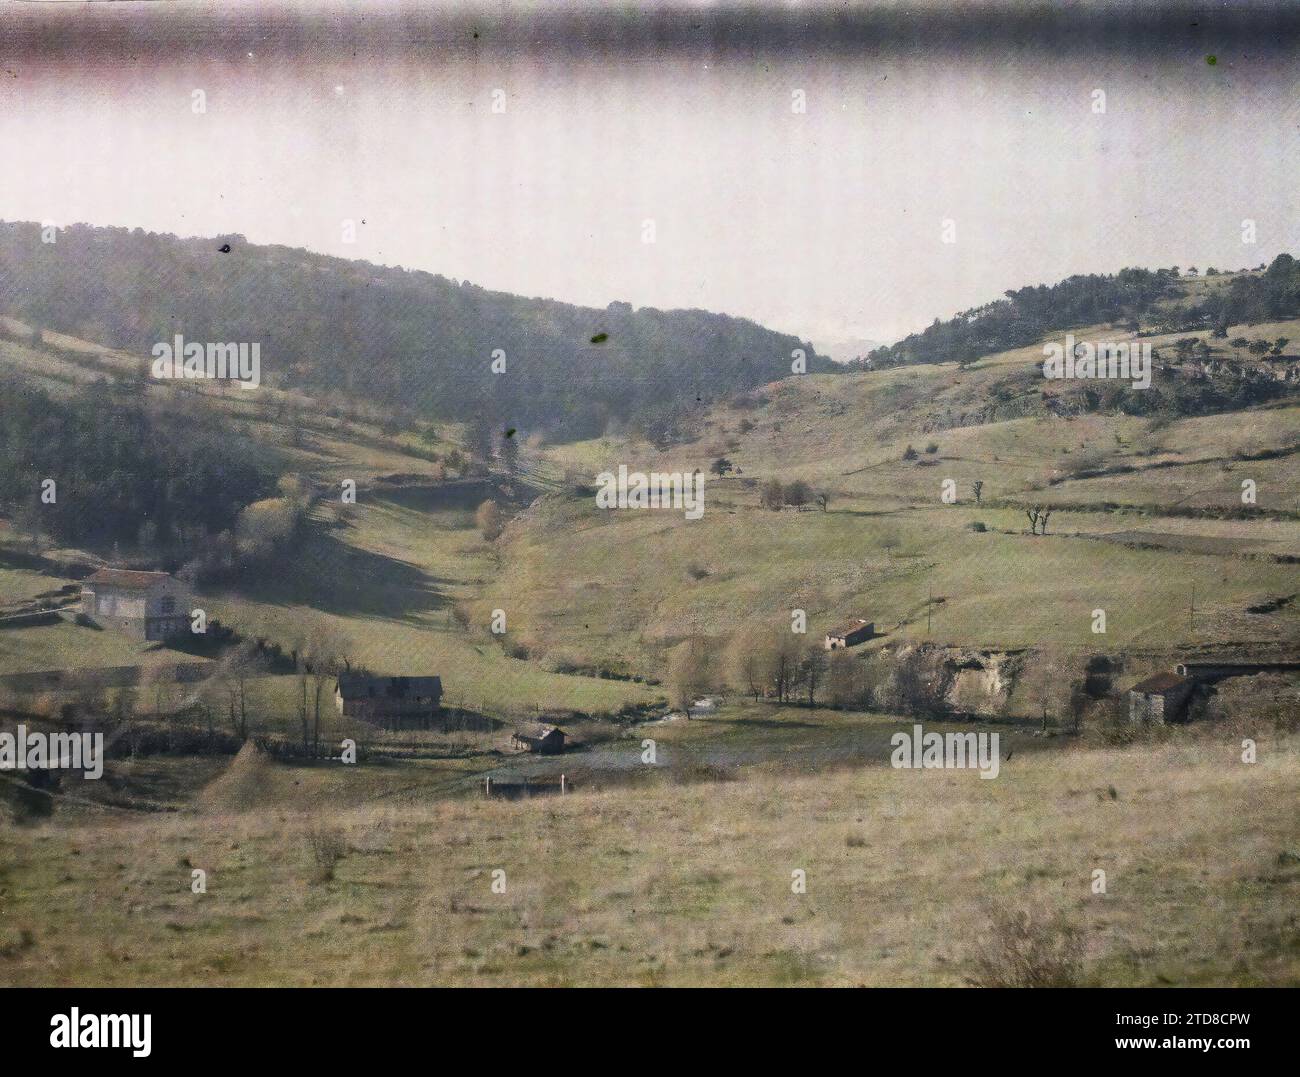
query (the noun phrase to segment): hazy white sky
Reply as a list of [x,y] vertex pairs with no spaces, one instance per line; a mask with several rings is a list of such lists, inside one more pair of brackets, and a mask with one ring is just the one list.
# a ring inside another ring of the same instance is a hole
[[[493,47],[401,48],[358,56],[304,46],[292,54],[253,33],[236,48],[132,49],[106,44],[76,57],[0,33],[0,218],[91,222],[194,235],[240,232],[249,238],[437,272],[495,289],[600,306],[614,300],[664,307],[700,307],[744,316],[819,342],[855,337],[890,339],[1018,286],[1130,265],[1251,266],[1300,245],[1297,75],[1241,53],[1224,54],[1212,67],[1198,44],[1153,57],[1064,50],[1050,57],[999,39],[968,53],[678,50],[566,51]],[[1242,244],[1242,220],[1256,220],[1258,243]],[[943,220],[955,221],[956,244],[940,242]],[[357,242],[344,244],[342,221],[357,221]],[[1105,114],[1093,112],[1093,90],[1106,93]],[[505,91],[505,113],[492,112],[494,90]],[[206,113],[191,108],[196,88],[206,93]],[[792,110],[794,90],[805,94],[806,113]],[[646,220],[654,220],[654,244],[642,241]],[[116,12],[93,16],[111,28]]]

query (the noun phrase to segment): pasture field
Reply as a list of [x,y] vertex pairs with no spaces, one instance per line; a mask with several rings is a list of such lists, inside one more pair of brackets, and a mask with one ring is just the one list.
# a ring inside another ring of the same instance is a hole
[[[1300,981],[1300,825],[1293,808],[1300,764],[1294,740],[1262,739],[1258,763],[1242,764],[1232,737],[1129,748],[1017,754],[994,782],[971,771],[901,771],[876,765],[803,776],[754,770],[735,781],[658,784],[518,802],[381,796],[359,805],[334,787],[318,798],[293,797],[305,771],[253,758],[249,774],[216,777],[178,813],[87,812],[55,826],[0,829],[0,982],[16,985],[181,985],[582,984],[961,985],[970,976],[996,907],[1025,908],[1049,931],[1077,931],[1082,944],[1082,982],[1097,985],[1295,984]],[[367,783],[375,794],[394,788],[389,768],[363,767],[333,783]],[[222,790],[244,784],[270,798],[249,811],[230,807]],[[149,779],[163,795],[176,778],[157,766]],[[195,868],[206,871],[206,894],[190,892]],[[806,871],[807,893],[791,892],[794,870]],[[1093,893],[1096,870],[1106,872],[1106,893]],[[497,870],[505,871],[505,893],[491,889]],[[214,772],[191,768],[193,781]]]
[[[723,639],[745,622],[788,624],[791,609],[806,609],[812,638],[854,615],[865,616],[895,639],[923,639],[970,647],[1007,648],[1046,644],[1098,650],[1191,644],[1217,639],[1219,620],[1238,616],[1264,596],[1291,594],[1296,588],[1295,565],[1236,557],[1249,543],[1264,552],[1293,551],[1300,527],[1295,524],[1215,521],[1208,536],[1218,544],[1200,552],[1163,546],[1147,549],[1097,537],[1107,533],[1203,534],[1187,522],[1060,511],[1052,516],[1051,534],[1030,536],[1021,510],[967,505],[879,509],[863,498],[834,501],[828,511],[767,511],[725,480],[714,485],[712,507],[697,521],[672,513],[601,512],[585,501],[559,501],[534,507],[525,524],[507,533],[503,573],[483,590],[478,611],[509,601],[517,629],[528,644],[641,668],[647,654],[694,633]],[[1265,641],[1295,634],[1297,621],[1285,610],[1257,618],[1248,638]],[[1107,633],[1092,632],[1092,610],[1107,610]],[[1197,583],[1196,617],[1188,624],[1192,582]],[[927,638],[925,612],[931,593],[936,601]],[[976,521],[987,525],[983,533],[968,529]]]

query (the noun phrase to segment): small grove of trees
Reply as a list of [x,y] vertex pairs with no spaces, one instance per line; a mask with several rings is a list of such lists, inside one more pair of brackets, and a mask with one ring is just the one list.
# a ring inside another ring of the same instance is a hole
[[246,506],[238,513],[233,530],[224,531],[202,544],[200,555],[184,565],[179,575],[190,580],[212,580],[230,576],[239,569],[255,569],[272,560],[298,540],[311,507],[312,495],[309,486],[299,475],[285,474],[276,481],[278,496],[259,499]]
[[[38,547],[43,536],[59,544],[95,549],[143,545],[150,556],[177,557],[232,529],[242,508],[271,492],[265,461],[247,440],[231,432],[214,412],[182,399],[158,399],[103,380],[56,396],[20,376],[0,374],[0,515],[19,515],[18,527]],[[46,498],[45,479],[58,480]]]
[[1027,708],[1030,716],[1040,721],[1044,732],[1051,727],[1063,728],[1076,735],[1082,732],[1085,718],[1093,702],[1087,691],[1086,673],[1083,667],[1058,648],[1043,645],[1032,653],[1017,679],[1017,692]]
[[804,480],[794,480],[786,485],[784,493],[785,499],[785,504],[797,508],[801,508],[809,503],[813,495],[809,486]]
[[299,695],[298,711],[304,751],[319,756],[322,708],[326,695],[327,688],[350,663],[347,656],[351,648],[350,642],[328,622],[319,621],[309,625],[295,642],[295,669],[298,681]]
[[949,678],[941,651],[918,648],[900,654],[888,662],[884,676],[873,692],[874,700],[882,709],[921,716],[936,716],[947,710],[946,696]]
[[1245,346],[1251,354],[1261,356],[1268,354],[1276,357],[1281,355],[1289,342],[1289,338],[1279,337],[1273,342],[1260,338],[1247,341],[1240,337]]
[[939,650],[920,648],[889,656],[878,652],[826,651],[822,643],[779,626],[747,625],[734,634],[726,646],[722,666],[728,686],[757,700],[767,699],[782,703],[799,702],[809,706],[876,707],[906,714],[933,715],[947,711],[946,693],[951,679]]
[[806,646],[806,637],[779,626],[753,624],[743,627],[733,635],[727,645],[723,666],[729,681],[733,687],[750,695],[757,701],[762,698],[774,698],[780,702],[787,701],[795,687],[802,649]]
[[214,714],[224,712],[232,734],[244,741],[249,735],[250,683],[265,672],[265,660],[252,640],[245,640],[227,651],[222,655],[212,676],[203,681],[199,694],[199,704],[210,722]]
[[722,665],[726,682],[732,689],[750,695],[755,701],[770,699],[782,703],[798,702],[811,706],[830,704],[840,706],[869,703],[870,690],[880,678],[875,670],[869,670],[857,656],[841,651],[827,652],[820,641],[779,626],[753,624],[744,627],[732,635],[725,648]]
[[831,496],[826,492],[814,492],[806,481],[797,479],[785,484],[774,478],[766,481],[760,489],[760,506],[776,511],[786,506],[800,508],[815,503],[825,512]]

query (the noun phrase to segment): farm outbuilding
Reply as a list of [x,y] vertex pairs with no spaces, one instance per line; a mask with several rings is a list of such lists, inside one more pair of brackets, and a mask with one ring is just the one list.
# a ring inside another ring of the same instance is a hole
[[1171,672],[1163,672],[1135,684],[1129,689],[1130,721],[1136,724],[1162,724],[1167,721],[1177,720],[1196,682]]
[[512,746],[538,754],[558,754],[564,750],[566,735],[559,727],[538,724],[524,727],[516,730],[511,739]]
[[336,708],[341,715],[383,725],[400,727],[408,720],[424,728],[439,711],[443,687],[439,676],[374,676],[346,671],[338,677],[336,688]]
[[833,630],[826,635],[824,645],[826,650],[842,649],[851,647],[870,639],[874,633],[874,624],[861,618],[857,618],[840,627]]

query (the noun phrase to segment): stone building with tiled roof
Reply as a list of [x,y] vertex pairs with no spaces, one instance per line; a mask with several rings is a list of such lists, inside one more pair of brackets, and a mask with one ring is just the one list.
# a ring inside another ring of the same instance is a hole
[[165,572],[101,568],[83,581],[81,595],[81,613],[98,625],[127,633],[140,640],[161,641],[188,630],[191,611],[191,593],[184,584]]

